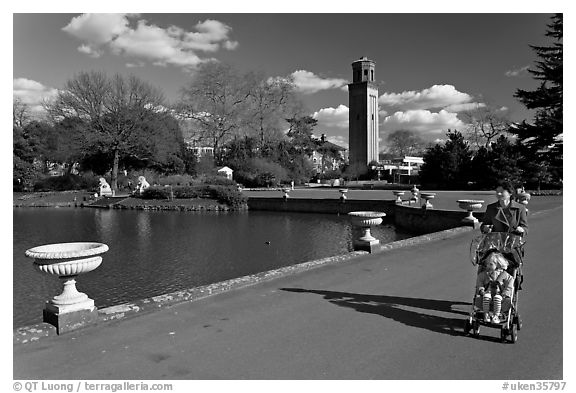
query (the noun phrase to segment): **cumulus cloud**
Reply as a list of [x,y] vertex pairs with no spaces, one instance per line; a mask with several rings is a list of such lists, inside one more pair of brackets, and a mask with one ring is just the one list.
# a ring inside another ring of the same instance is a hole
[[322,78],[309,71],[303,70],[297,70],[291,74],[291,75],[298,90],[305,94],[312,94],[322,90],[342,88],[349,82],[345,79],[331,78]]
[[77,50],[93,57],[99,57],[107,48],[114,54],[124,56],[133,60],[126,65],[130,67],[143,61],[149,61],[153,64],[162,66],[173,65],[188,68],[193,67],[201,63],[216,60],[212,58],[201,57],[198,52],[211,53],[216,52],[222,48],[232,50],[238,47],[239,43],[229,39],[231,28],[222,22],[210,19],[197,23],[194,27],[194,31],[187,31],[177,26],[170,26],[165,28],[154,25],[143,19],[135,21],[138,15],[134,14],[83,14],[74,18],[62,29],[84,43]]
[[18,98],[25,104],[27,104],[32,112],[43,112],[42,101],[54,97],[57,93],[57,89],[48,87],[36,81],[24,78],[15,78],[13,81],[13,97]]
[[509,70],[505,72],[505,75],[508,77],[517,77],[529,75],[528,69],[529,71],[530,66],[528,65],[517,69],[515,69]]
[[423,138],[430,139],[437,138],[439,134],[443,134],[449,129],[461,129],[466,125],[457,117],[456,113],[452,113],[445,110],[435,113],[425,110],[417,109],[419,110],[410,110],[403,112],[397,112],[392,115],[386,117],[383,121],[381,127],[384,132],[392,132],[401,129],[411,130],[419,133]]
[[318,128],[327,127],[348,128],[349,118],[349,108],[344,105],[340,105],[336,108],[329,107],[321,109],[313,114],[312,117],[318,121]]
[[472,100],[472,96],[458,91],[453,85],[433,85],[432,87],[419,91],[405,91],[401,93],[385,93],[380,96],[378,101],[381,105],[393,107],[399,107],[405,110],[418,110],[440,108],[444,108],[453,105],[467,103]]

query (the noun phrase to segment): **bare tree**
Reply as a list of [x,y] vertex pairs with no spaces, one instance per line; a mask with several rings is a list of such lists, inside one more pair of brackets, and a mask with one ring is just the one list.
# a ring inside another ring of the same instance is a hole
[[190,82],[182,89],[181,98],[177,108],[179,115],[185,118],[194,120],[198,126],[197,130],[201,135],[200,139],[208,141],[214,149],[215,158],[219,158],[219,149],[233,134],[239,130],[242,124],[242,119],[248,107],[248,100],[252,93],[250,84],[243,78],[229,65],[218,63],[206,63],[199,68]]
[[478,148],[482,146],[488,148],[492,141],[496,140],[501,135],[507,134],[511,123],[505,111],[496,108],[491,106],[479,107],[473,110],[465,111],[460,114],[462,120],[468,124],[467,131],[467,138]]
[[85,126],[86,136],[89,143],[96,143],[112,154],[113,158],[111,177],[112,189],[117,190],[118,167],[121,153],[131,150],[130,140],[133,135],[141,129],[142,124],[154,116],[162,106],[164,102],[163,94],[158,90],[147,83],[133,76],[126,78],[118,74],[111,78],[100,72],[81,72],[71,79],[67,81],[63,89],[59,91],[56,97],[45,105],[49,115],[55,120],[60,121],[66,119],[80,120]]
[[22,128],[31,121],[31,117],[29,105],[23,102],[21,98],[15,97],[13,100],[13,126],[15,127]]
[[270,137],[280,129],[281,123],[286,123],[285,119],[299,106],[295,91],[295,86],[292,79],[282,78],[271,78],[267,79],[261,74],[250,74],[251,84],[251,95],[248,103],[249,105],[248,112],[246,118],[247,126],[257,134],[260,142],[260,146],[263,147],[266,141],[266,136]]
[[397,130],[389,134],[386,139],[388,143],[388,150],[397,157],[401,157],[419,154],[422,154],[424,149],[424,143],[423,139],[416,135],[414,131],[408,130]]

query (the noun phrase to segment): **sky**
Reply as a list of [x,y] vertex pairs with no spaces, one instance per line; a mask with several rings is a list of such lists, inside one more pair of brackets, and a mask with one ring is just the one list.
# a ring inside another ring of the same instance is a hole
[[206,13],[116,14],[14,13],[13,18],[13,95],[39,110],[42,99],[52,97],[75,73],[91,70],[136,75],[161,89],[170,102],[177,102],[182,87],[189,81],[198,65],[207,62],[227,62],[241,71],[260,71],[271,77],[292,76],[306,106],[307,113],[318,120],[315,135],[326,134],[329,141],[348,147],[348,84],[352,77],[351,63],[364,55],[376,63],[375,79],[379,85],[380,139],[381,150],[385,149],[387,135],[398,129],[412,130],[427,141],[443,140],[448,129],[465,130],[461,112],[472,107],[491,106],[507,114],[514,121],[531,120],[533,115],[513,96],[516,89],[533,89],[538,85],[527,71],[538,59],[529,45],[547,45],[551,41],[544,35],[551,13],[403,13],[320,13],[308,14]]

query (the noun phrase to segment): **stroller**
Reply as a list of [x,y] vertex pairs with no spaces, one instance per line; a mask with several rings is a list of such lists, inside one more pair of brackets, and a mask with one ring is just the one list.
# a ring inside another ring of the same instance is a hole
[[499,323],[489,322],[485,322],[481,298],[477,294],[479,288],[475,288],[474,297],[470,314],[466,321],[465,328],[465,333],[478,337],[480,332],[480,326],[485,326],[495,328],[500,328],[501,342],[506,342],[509,335],[511,343],[516,343],[518,336],[518,332],[522,327],[522,320],[518,312],[518,293],[522,288],[523,277],[522,270],[524,251],[523,247],[525,243],[521,236],[515,234],[503,232],[495,232],[479,236],[472,240],[470,248],[470,258],[473,265],[478,266],[477,275],[484,269],[487,256],[491,253],[495,251],[502,253],[509,263],[507,271],[514,279],[514,289],[511,298],[511,305],[508,310],[503,310],[501,314]]

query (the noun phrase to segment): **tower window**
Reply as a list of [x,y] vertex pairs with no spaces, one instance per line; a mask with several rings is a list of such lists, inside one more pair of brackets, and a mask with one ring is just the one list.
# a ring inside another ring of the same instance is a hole
[[358,113],[356,119],[359,120],[360,120],[360,117]]
[[368,70],[364,70],[364,76],[368,76]]
[[371,70],[371,81],[374,81],[374,72],[375,71]]

